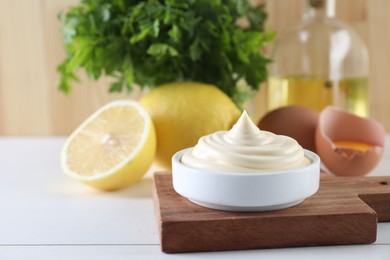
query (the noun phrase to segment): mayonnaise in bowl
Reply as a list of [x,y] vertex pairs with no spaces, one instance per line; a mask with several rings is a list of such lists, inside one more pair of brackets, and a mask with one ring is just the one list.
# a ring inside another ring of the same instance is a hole
[[287,136],[277,135],[270,132],[262,131],[253,123],[245,111],[230,131],[219,131],[201,138],[195,147],[186,152],[181,159],[182,163],[197,169],[201,169],[210,171],[244,173],[254,173],[276,171],[301,167],[312,163],[304,154],[304,149],[293,139]]
[[172,170],[173,186],[176,192],[197,204],[209,208],[231,211],[262,211],[275,210],[289,207],[299,204],[306,198],[314,194],[319,189],[320,158],[314,153],[304,149],[292,138],[260,130],[251,120],[245,111],[230,131],[219,131],[201,138],[195,146],[178,152],[172,157]]

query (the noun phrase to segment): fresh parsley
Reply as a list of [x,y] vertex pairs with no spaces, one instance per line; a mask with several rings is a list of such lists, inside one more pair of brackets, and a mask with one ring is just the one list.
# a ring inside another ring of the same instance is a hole
[[[75,71],[82,67],[92,79],[97,79],[103,74],[113,77],[115,81],[109,88],[110,92],[132,91],[133,85],[137,84],[141,87],[155,87],[163,83],[175,81],[197,81],[216,85],[239,105],[247,97],[237,83],[244,80],[249,91],[257,90],[267,75],[266,66],[269,60],[261,51],[262,47],[273,38],[272,32],[263,30],[266,17],[264,6],[251,6],[247,0],[147,0],[143,1],[129,0],[82,0],[78,5],[71,7],[67,13],[60,13],[64,46],[68,56],[57,68],[60,74],[59,89],[66,93],[71,93],[71,80],[78,80]],[[238,19],[245,22],[246,26],[237,26]]]

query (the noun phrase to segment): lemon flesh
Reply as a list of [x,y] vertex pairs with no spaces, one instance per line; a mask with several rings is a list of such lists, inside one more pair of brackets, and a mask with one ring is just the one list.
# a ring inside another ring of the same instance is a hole
[[195,145],[200,137],[221,130],[229,130],[239,118],[241,112],[230,98],[223,92],[215,86],[206,84],[191,82],[176,82],[163,85],[155,88],[141,98],[140,102],[150,115],[156,130],[157,140],[156,162],[161,166],[167,168],[171,168],[171,157],[178,151]]
[[152,163],[155,155],[156,145],[156,139],[154,127],[148,114],[138,102],[127,100],[122,100],[109,103],[94,113],[74,131],[64,144],[61,157],[61,165],[64,172],[72,178],[84,183],[100,189],[109,190],[124,188],[138,181],[146,172]]

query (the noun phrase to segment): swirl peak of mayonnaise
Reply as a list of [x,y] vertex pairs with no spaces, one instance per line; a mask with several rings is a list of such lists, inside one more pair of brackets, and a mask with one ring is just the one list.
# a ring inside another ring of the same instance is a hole
[[293,139],[289,137],[281,135],[277,135],[266,131],[262,131],[254,124],[245,111],[230,131],[218,131],[212,134],[201,137],[196,145],[184,154],[181,159],[182,163],[193,168],[217,172],[245,173],[268,172],[298,168],[312,163],[309,159],[305,157],[303,148]]

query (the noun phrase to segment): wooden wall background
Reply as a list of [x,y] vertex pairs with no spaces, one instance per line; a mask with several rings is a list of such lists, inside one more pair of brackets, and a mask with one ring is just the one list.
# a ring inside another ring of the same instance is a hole
[[[70,96],[66,96],[56,90],[56,84],[58,77],[55,68],[65,56],[62,46],[57,15],[60,10],[66,10],[71,4],[76,4],[79,0],[0,0],[0,135],[57,135],[68,134],[76,128],[85,118],[98,108],[110,100],[121,98],[138,98],[142,93],[136,92],[129,96],[125,94],[107,95],[107,86],[110,79],[103,79],[98,82],[89,81],[81,72],[82,82],[74,86],[74,90]],[[337,0],[337,16],[347,21],[360,31],[369,46],[371,67],[370,78],[370,110],[371,116],[383,123],[390,132],[390,12],[390,0]],[[281,33],[292,24],[300,19],[302,8],[302,0],[258,0],[266,3],[269,16],[268,23],[277,33]],[[261,95],[256,97],[257,101],[261,99]]]

